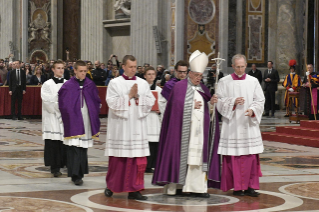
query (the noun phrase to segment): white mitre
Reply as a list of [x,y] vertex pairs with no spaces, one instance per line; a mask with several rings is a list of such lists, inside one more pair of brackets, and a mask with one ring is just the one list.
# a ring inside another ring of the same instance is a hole
[[199,50],[195,50],[191,55],[189,59],[190,69],[191,71],[200,73],[204,73],[205,70],[208,64],[208,57],[203,51],[202,54]]

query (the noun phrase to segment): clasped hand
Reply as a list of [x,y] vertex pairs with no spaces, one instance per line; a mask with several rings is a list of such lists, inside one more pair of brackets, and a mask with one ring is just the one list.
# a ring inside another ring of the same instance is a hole
[[129,99],[134,98],[138,98],[138,87],[136,83],[131,87],[131,89],[129,95]]

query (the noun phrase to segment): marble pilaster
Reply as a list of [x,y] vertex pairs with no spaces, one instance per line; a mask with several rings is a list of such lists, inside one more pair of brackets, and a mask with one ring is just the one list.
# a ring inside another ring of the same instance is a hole
[[80,58],[83,60],[89,60],[93,62],[96,60],[104,61],[103,54],[103,29],[104,31],[102,20],[103,22],[104,1],[102,0],[81,0],[81,27],[80,31],[81,37],[81,42],[80,40],[81,45]]
[[24,61],[28,61],[28,19],[28,0],[23,0],[21,1],[22,5],[22,8],[21,6],[22,12],[22,22],[21,27],[22,29],[21,33],[22,37],[21,46],[21,59]]
[[12,1],[4,0],[0,0],[0,6],[1,4],[0,11],[0,18],[1,22],[0,27],[0,43],[1,49],[0,54],[0,58],[4,59],[5,58],[9,56],[10,50],[9,42],[14,40],[13,39],[13,33],[14,29],[13,24],[13,6],[14,2]]
[[243,5],[243,1],[241,0],[237,0],[236,15],[236,54],[239,53],[245,53],[243,52],[242,52],[242,48],[244,43],[245,43],[243,39],[243,12],[244,10]]
[[158,0],[147,0],[149,1],[141,0],[133,0],[131,7],[131,36],[130,40],[131,44],[131,54],[135,56],[139,65],[143,65],[145,63],[149,63],[154,66],[158,65],[157,64],[157,53],[155,39],[153,33],[153,26],[158,26]]
[[185,11],[184,13],[185,7],[185,1],[183,0],[176,0],[175,3],[175,58],[175,63],[179,61],[184,59],[184,51],[185,43],[184,39],[185,35]]
[[296,16],[294,7],[296,3],[296,0],[277,0],[278,7],[277,18],[277,29],[276,62],[277,66],[276,67],[281,77],[285,76],[288,71],[289,67],[289,60],[297,58],[297,50],[296,45],[297,41],[296,32]]
[[56,60],[57,58],[57,52],[58,34],[58,0],[51,0],[51,47],[50,47],[51,52],[50,55],[52,57],[48,59],[51,59]]
[[277,38],[276,40],[277,34],[277,0],[269,0],[269,11],[268,38],[268,60],[273,61],[274,63],[275,68],[276,66],[276,46]]
[[218,39],[219,45],[220,57],[226,59],[226,61],[221,64],[221,69],[223,73],[228,73],[227,68],[228,61],[227,63],[228,53],[228,24],[229,6],[228,8],[229,1],[227,0],[219,0],[219,10],[220,8],[219,17],[219,41]]

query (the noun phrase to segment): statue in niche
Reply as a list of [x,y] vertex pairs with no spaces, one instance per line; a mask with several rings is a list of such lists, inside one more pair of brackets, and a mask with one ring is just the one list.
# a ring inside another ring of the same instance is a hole
[[114,3],[115,19],[128,18],[130,17],[131,13],[131,0],[116,0],[115,5]]
[[30,43],[35,40],[37,39],[37,30],[34,25],[35,24],[31,22],[29,26],[29,30],[30,34],[28,41]]
[[48,21],[48,15],[50,8],[50,3],[45,3],[43,7],[41,8],[36,8],[34,1],[30,1],[31,9],[31,18],[28,31],[30,32],[28,43],[42,39],[46,42],[51,43],[50,36],[50,27],[51,23],[49,22]]
[[38,17],[34,20],[33,21],[35,27],[39,29],[41,29],[45,27],[46,23],[46,21],[45,21],[40,13],[38,13],[37,16]]
[[50,24],[48,21],[43,29],[41,34],[41,38],[49,43],[51,43],[51,41],[49,37],[50,33]]

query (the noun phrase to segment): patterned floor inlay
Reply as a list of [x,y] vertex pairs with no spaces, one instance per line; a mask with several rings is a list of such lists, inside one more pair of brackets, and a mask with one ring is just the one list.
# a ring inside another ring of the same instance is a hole
[[20,133],[25,135],[38,136],[42,136],[42,130],[8,130],[15,133]]
[[281,148],[269,146],[264,145],[264,150],[263,154],[272,153],[297,153],[306,152],[304,151],[295,149]]
[[[46,167],[42,164],[30,164],[24,163],[26,164],[0,164],[0,170],[3,171],[7,172],[16,176],[18,176],[24,178],[48,178],[52,177],[51,173],[50,172],[50,167]],[[105,176],[108,169],[108,162],[89,162],[89,174],[84,175],[87,176],[91,176],[89,177],[100,176]],[[67,168],[61,168],[61,172],[65,174],[60,177],[67,177]]]
[[299,183],[287,186],[286,188],[285,186],[285,191],[289,192],[290,194],[297,195],[303,197],[311,198],[319,200],[319,184],[318,182],[315,182],[311,183]]
[[262,164],[275,166],[287,168],[292,169],[318,169],[319,167],[319,156],[294,156],[274,157],[268,157],[262,156],[261,158],[260,156],[260,161]]

